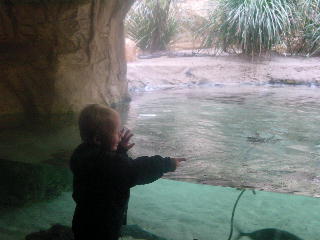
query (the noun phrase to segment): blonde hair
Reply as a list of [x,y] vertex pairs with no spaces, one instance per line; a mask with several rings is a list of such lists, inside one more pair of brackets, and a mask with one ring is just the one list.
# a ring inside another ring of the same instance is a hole
[[[113,135],[116,128],[116,124],[115,121],[118,115],[116,111],[109,107],[104,106],[97,104],[88,105],[80,112],[79,121],[78,120],[79,125],[80,135],[83,142],[94,144],[95,137],[105,137]],[[102,131],[106,128],[107,133]]]

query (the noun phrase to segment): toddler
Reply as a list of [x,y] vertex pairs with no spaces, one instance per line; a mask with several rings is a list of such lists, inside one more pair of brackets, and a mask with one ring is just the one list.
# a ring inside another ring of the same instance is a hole
[[73,173],[73,198],[76,203],[72,224],[72,229],[74,234],[75,240],[119,240],[121,226],[126,223],[126,212],[128,204],[130,192],[130,188],[139,184],[148,184],[162,177],[164,173],[174,171],[178,167],[180,162],[185,161],[185,158],[171,158],[158,156],[146,157],[146,156],[133,159],[127,156],[127,151],[135,145],[129,141],[133,135],[129,130],[120,129],[121,124],[119,114],[111,108],[96,104],[92,104],[87,106],[81,111],[79,119],[79,129],[82,142],[74,151],[70,160],[70,167]]

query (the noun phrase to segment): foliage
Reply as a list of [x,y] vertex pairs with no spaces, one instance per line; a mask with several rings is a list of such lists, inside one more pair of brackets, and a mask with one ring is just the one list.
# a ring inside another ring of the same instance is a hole
[[211,47],[214,45],[221,48],[226,51],[232,49],[239,49],[246,54],[255,54],[271,50],[274,45],[281,42],[282,37],[290,33],[297,6],[295,0],[220,0],[219,5],[210,15],[208,19],[198,32],[198,35],[202,37],[204,47]]
[[172,41],[177,33],[178,29],[178,23],[175,11],[173,5],[173,0],[142,0],[137,2],[132,8],[128,14],[126,21],[126,27],[127,33],[132,40],[136,42],[137,46],[143,50],[146,50],[152,52],[160,50],[165,50],[170,42]]
[[302,8],[301,15],[301,19],[300,23],[301,27],[303,33],[301,38],[303,43],[302,47],[298,50],[301,52],[301,51],[311,55],[315,54],[320,53],[320,0],[306,0],[302,3],[301,10]]
[[219,27],[217,19],[219,19],[219,12],[217,9],[216,11],[210,12],[209,15],[208,19],[205,19],[201,22],[199,27],[194,27],[196,35],[196,37],[200,38],[202,42],[202,46],[206,48],[209,48],[215,45],[216,47],[220,46],[219,41],[217,41],[217,37],[219,32]]

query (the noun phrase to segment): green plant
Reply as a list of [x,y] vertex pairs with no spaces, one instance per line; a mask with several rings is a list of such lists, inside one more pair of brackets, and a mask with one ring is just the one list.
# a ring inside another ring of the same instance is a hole
[[228,240],[231,240],[233,232],[234,218],[236,208],[241,197],[246,190],[247,189],[242,189],[236,200],[236,201],[233,207],[232,214],[230,222],[230,231],[229,233]]
[[303,43],[301,47],[300,52],[304,52],[308,54],[308,55],[312,55],[320,53],[320,0],[304,0],[301,5],[301,26],[303,34],[302,35],[302,41]]
[[[228,238],[228,240],[231,240],[232,238],[233,233],[234,219],[235,212],[238,204],[241,197],[244,193],[246,190],[247,189],[237,188],[237,190],[241,190],[241,191],[237,198],[235,203],[234,204],[232,212],[232,214],[230,222],[230,230]],[[256,193],[254,189],[252,189],[252,193],[255,195]]]
[[296,9],[297,5],[295,0],[220,0],[219,5],[210,15],[208,19],[198,32],[198,34],[202,39],[204,47],[212,47],[213,45],[226,51],[232,49],[241,50],[242,53],[253,55],[262,53],[272,49],[274,45],[281,42],[283,36],[290,34],[293,21],[295,17]]
[[319,54],[320,52],[320,14],[318,14],[318,15],[314,20],[314,21],[307,25],[305,30],[304,37],[306,44],[306,46],[305,47],[308,53],[308,55],[312,55]]
[[215,11],[210,12],[208,18],[203,20],[198,26],[193,27],[195,30],[196,37],[200,38],[202,42],[202,46],[206,48],[209,48],[213,46],[218,47],[219,43],[217,40],[217,38],[219,30],[219,26],[217,20],[219,15],[219,11],[215,9]]
[[178,31],[178,23],[175,11],[173,7],[173,0],[144,0],[136,2],[128,14],[126,21],[126,30],[129,37],[134,41],[135,41],[138,47],[143,50],[152,52],[160,50],[166,50],[167,46],[174,38]]

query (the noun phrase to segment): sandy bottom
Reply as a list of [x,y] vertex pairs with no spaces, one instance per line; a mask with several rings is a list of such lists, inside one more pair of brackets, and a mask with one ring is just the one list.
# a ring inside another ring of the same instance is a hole
[[235,56],[218,56],[216,57],[178,57],[174,58],[164,57],[149,59],[140,59],[134,62],[128,63],[127,77],[130,91],[142,91],[156,89],[166,89],[175,88],[179,86],[204,84],[213,83],[225,84],[232,83],[257,83],[276,82],[285,80],[290,83],[295,82],[313,83],[320,84],[320,57],[311,58],[299,57],[285,57],[277,56],[252,60],[251,58]]
[[[136,224],[146,231],[155,234],[161,238],[176,240],[219,240],[228,239],[230,228],[230,219],[233,206],[240,192],[236,189],[189,183],[162,179],[151,184],[132,188],[129,210],[128,224]],[[287,231],[305,240],[318,240],[320,233],[319,225],[320,219],[320,199],[314,198],[257,191],[255,195],[248,189],[240,200],[235,213],[234,223],[237,228],[244,232],[250,232],[267,228],[275,228]],[[65,193],[58,198],[52,201],[34,204],[28,207],[7,212],[2,212],[0,216],[0,239],[9,240],[21,240],[29,233],[46,229],[56,223],[70,226],[74,208],[74,204],[71,198],[71,193]],[[126,237],[122,239],[149,239],[137,234],[138,238]],[[233,239],[239,234],[235,228]],[[247,236],[240,239],[247,240]]]

